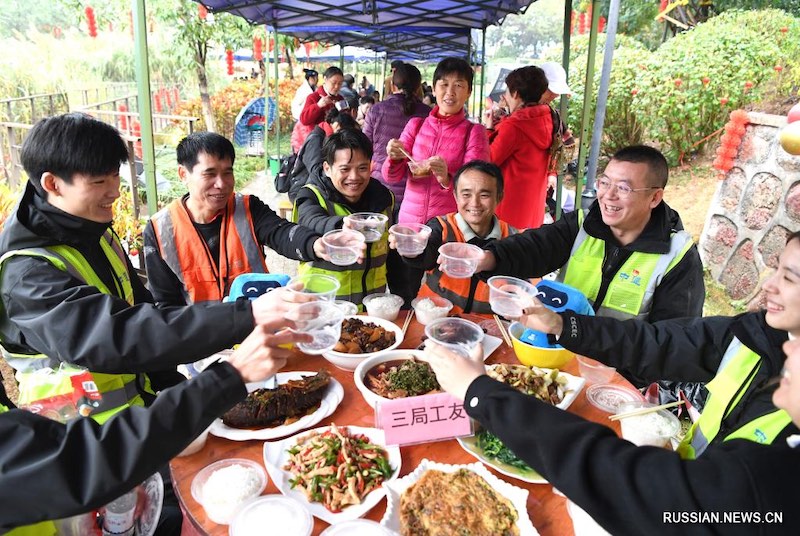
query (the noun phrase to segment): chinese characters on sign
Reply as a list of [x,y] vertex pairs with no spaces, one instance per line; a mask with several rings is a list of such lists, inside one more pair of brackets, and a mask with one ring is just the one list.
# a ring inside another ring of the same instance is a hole
[[391,400],[380,403],[376,409],[376,425],[384,430],[387,444],[392,445],[400,445],[436,441],[471,434],[471,422],[464,409],[462,402],[446,393],[435,394]]

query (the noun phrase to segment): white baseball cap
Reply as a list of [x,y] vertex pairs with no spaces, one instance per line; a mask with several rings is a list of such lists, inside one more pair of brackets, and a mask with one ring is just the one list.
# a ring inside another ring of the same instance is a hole
[[544,72],[548,81],[548,89],[554,93],[559,95],[566,94],[571,94],[572,92],[566,82],[567,78],[564,68],[559,64],[555,62],[546,62],[539,66]]

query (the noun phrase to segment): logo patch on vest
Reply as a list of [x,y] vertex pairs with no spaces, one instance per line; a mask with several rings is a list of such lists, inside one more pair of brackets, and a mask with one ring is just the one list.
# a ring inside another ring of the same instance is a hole
[[761,430],[757,428],[754,432],[754,435],[757,442],[762,444],[767,442],[767,437],[765,433]]
[[618,275],[621,280],[628,282],[636,286],[641,286],[642,282],[642,279],[640,275],[638,270],[633,270],[632,274],[624,272],[620,272]]

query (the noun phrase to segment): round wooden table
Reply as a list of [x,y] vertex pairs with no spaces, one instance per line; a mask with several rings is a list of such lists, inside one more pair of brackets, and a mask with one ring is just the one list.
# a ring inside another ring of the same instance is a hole
[[[170,463],[173,486],[186,515],[184,526],[190,525],[198,534],[228,535],[228,526],[218,525],[208,519],[201,505],[195,501],[190,492],[191,481],[197,472],[214,461],[234,457],[251,459],[263,465],[263,441],[232,441],[210,435],[204,449],[192,455],[173,459]],[[315,427],[334,422],[338,425],[374,426],[374,413],[355,386],[352,372],[340,370],[320,356],[309,356],[298,352],[284,370],[315,371],[325,367],[344,387],[344,399],[334,413]],[[566,508],[566,500],[553,492],[550,484],[531,484],[505,476],[489,468],[496,476],[530,492],[527,503],[528,515],[541,536],[573,535],[571,519]],[[462,449],[454,439],[439,442],[401,447],[402,463],[400,477],[412,472],[424,458],[450,464],[474,463],[476,459]],[[594,407],[586,400],[584,388],[568,410],[590,420],[609,426],[619,434],[619,423],[608,420],[608,414]],[[423,336],[424,327],[413,319],[401,347],[411,350],[419,345]],[[512,348],[503,343],[485,362],[489,363],[518,363]],[[460,315],[479,323],[492,335],[500,336],[498,328],[492,319],[474,315]],[[382,501],[364,517],[380,522],[384,514],[386,502]],[[314,517],[314,535],[319,535],[329,524]],[[573,359],[564,367],[564,371],[577,375],[577,361]],[[616,373],[612,383],[632,387],[623,377]],[[263,494],[280,493],[271,480]],[[402,312],[396,323],[401,326],[406,313]]]

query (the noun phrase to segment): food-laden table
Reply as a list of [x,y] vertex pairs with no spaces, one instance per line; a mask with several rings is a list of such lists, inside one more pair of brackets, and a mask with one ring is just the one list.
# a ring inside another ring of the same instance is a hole
[[[173,459],[170,464],[173,483],[177,496],[185,511],[188,523],[200,534],[228,535],[228,527],[211,522],[206,516],[202,506],[194,500],[190,492],[191,482],[196,473],[214,461],[234,457],[251,459],[263,465],[263,441],[232,441],[210,435],[204,448],[194,455]],[[343,385],[345,394],[343,401],[332,415],[314,427],[333,423],[339,425],[374,426],[374,413],[355,386],[352,373],[336,368],[321,356],[310,356],[297,352],[296,356],[290,360],[285,370],[316,371],[324,367]],[[550,484],[531,484],[505,476],[490,469],[498,477],[530,492],[527,504],[528,512],[535,527],[541,536],[573,535],[572,523],[566,508],[566,499],[554,493]],[[453,440],[401,447],[402,461],[400,477],[412,472],[424,458],[448,464],[472,463],[477,461]],[[608,420],[608,414],[594,407],[586,400],[584,388],[568,410],[590,420],[604,424],[619,433],[619,423]],[[413,349],[419,345],[423,337],[424,326],[413,319],[400,348]],[[512,349],[504,343],[486,360],[487,364],[518,362]],[[489,334],[500,336],[498,329],[493,320],[473,315],[461,315],[466,318],[480,323]],[[364,517],[380,522],[384,513],[386,503],[384,499]],[[573,359],[563,368],[565,372],[577,375],[577,361]],[[323,531],[329,524],[315,518],[314,536]],[[612,383],[630,387],[629,383],[616,373]],[[263,494],[280,493],[271,480]],[[406,313],[402,312],[396,323],[401,326]]]

